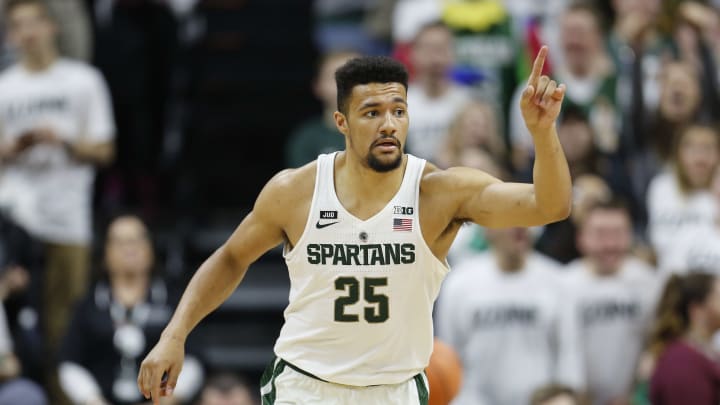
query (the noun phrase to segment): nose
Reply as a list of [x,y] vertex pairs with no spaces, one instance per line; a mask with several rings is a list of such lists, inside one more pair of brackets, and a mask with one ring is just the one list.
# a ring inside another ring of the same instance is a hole
[[387,136],[394,136],[397,131],[397,126],[396,121],[391,111],[385,114],[385,118],[382,122],[379,131],[382,135]]

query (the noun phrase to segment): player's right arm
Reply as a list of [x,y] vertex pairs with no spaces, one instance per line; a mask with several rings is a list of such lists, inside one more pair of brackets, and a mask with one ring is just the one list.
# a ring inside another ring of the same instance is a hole
[[[138,386],[143,395],[157,405],[161,396],[171,395],[177,380],[183,360],[185,340],[193,328],[206,316],[226,300],[237,287],[243,278],[250,264],[256,260],[263,254],[283,241],[285,237],[284,225],[288,212],[287,201],[293,201],[291,196],[293,192],[292,171],[284,171],[270,180],[258,197],[252,212],[248,214],[227,241],[202,264],[189,283],[173,316],[157,344],[142,363],[138,377]],[[167,372],[167,383],[161,382]]]

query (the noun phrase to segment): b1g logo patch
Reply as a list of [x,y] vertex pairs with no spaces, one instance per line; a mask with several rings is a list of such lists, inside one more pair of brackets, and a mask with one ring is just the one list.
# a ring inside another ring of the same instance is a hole
[[398,215],[413,215],[414,213],[414,207],[412,207],[394,206],[393,213],[393,214]]
[[320,211],[320,215],[319,218],[322,219],[337,219],[338,217],[338,211]]

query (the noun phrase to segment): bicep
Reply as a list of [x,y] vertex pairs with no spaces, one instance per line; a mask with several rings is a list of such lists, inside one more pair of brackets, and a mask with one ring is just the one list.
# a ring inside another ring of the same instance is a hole
[[227,257],[237,264],[241,268],[246,268],[266,252],[284,241],[283,233],[281,228],[275,224],[262,218],[262,215],[254,211],[245,218],[233,233],[223,247],[223,251],[226,253]]
[[458,217],[462,219],[469,219],[478,224],[489,227],[502,227],[542,225],[546,223],[544,216],[540,212],[536,203],[534,188],[532,184],[505,182],[478,170],[467,170],[456,174],[466,178],[459,182],[468,188],[459,193],[463,201],[461,201]]

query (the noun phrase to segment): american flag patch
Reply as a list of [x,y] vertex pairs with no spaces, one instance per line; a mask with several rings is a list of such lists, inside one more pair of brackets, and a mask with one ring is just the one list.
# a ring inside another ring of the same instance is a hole
[[393,231],[412,231],[412,219],[410,218],[394,218],[393,221]]

